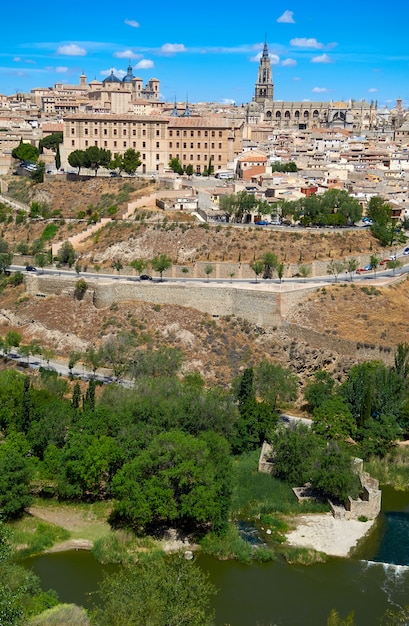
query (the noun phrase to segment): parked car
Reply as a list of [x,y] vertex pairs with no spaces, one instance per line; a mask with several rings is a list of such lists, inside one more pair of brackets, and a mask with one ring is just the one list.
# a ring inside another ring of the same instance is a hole
[[269,224],[269,222],[265,220],[257,220],[259,221],[254,221],[255,225],[261,226],[265,226]]
[[362,222],[364,223],[371,224],[373,223],[371,218],[370,218],[366,216],[362,218]]
[[30,265],[27,265],[26,267],[26,271],[32,272],[36,272],[37,270],[34,266]]
[[363,273],[370,271],[373,269],[372,265],[369,264],[365,266],[356,270],[356,273],[360,274]]
[[152,277],[146,274],[144,274],[140,275],[139,279],[143,281],[146,280],[152,280]]
[[394,254],[384,259],[380,262],[380,265],[385,265],[390,261],[395,261],[396,259],[396,254]]
[[409,247],[406,247],[403,252],[404,255],[409,255]]

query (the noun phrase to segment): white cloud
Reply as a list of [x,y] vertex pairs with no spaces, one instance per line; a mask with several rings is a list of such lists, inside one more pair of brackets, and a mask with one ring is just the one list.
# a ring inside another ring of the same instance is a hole
[[184,44],[176,44],[166,43],[161,46],[160,51],[162,54],[169,55],[181,52],[186,52],[186,48],[185,48]]
[[291,40],[290,41],[290,45],[296,47],[309,48],[320,49],[324,47],[323,43],[319,42],[314,38],[295,38]]
[[293,17],[294,13],[293,11],[286,10],[277,20],[278,23],[295,23],[295,21]]
[[[269,59],[270,57],[271,64],[275,65],[279,63],[280,61],[280,59],[278,55],[273,54],[269,54]],[[250,61],[259,63],[260,60],[262,55],[262,52],[259,52],[258,54],[250,58]]]
[[21,57],[14,57],[13,60],[15,62],[20,62],[22,61]]
[[125,59],[136,59],[141,57],[141,55],[136,53],[131,50],[126,50],[124,51],[119,51],[115,52],[113,56],[116,58]]
[[223,98],[221,102],[224,104],[231,105],[235,105],[235,100],[227,98]]
[[324,87],[314,87],[312,90],[312,92],[317,93],[324,93],[328,91],[328,89]]
[[373,92],[377,92],[379,90],[376,88],[370,88],[369,87],[368,92],[373,93]]
[[297,61],[295,59],[289,58],[285,58],[281,63],[282,66],[287,67],[295,66],[297,65]]
[[320,63],[324,64],[333,63],[332,59],[326,54],[324,52],[324,54],[314,57],[311,60],[312,63]]
[[59,47],[57,50],[57,54],[63,55],[66,56],[85,56],[87,53],[85,49],[75,44],[67,44],[69,45],[64,45]]
[[134,69],[149,69],[154,67],[154,62],[151,60],[147,59],[143,59],[137,63],[134,67]]
[[302,78],[297,76],[292,79],[296,81],[302,80],[300,79]]
[[132,27],[133,28],[139,28],[140,26],[140,25],[137,21],[133,20],[125,19],[124,22],[127,25]]
[[118,70],[115,68],[109,68],[111,69],[103,70],[99,73],[103,76],[110,76],[111,74],[111,72],[116,76],[121,79],[122,78],[126,75],[126,72],[123,70]]
[[56,72],[59,73],[65,73],[69,71],[69,68],[65,66],[57,66],[55,69]]

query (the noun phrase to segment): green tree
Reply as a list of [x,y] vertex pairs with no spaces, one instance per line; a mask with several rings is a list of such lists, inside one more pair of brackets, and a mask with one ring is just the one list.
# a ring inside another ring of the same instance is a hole
[[40,252],[35,255],[35,264],[39,266],[42,271],[46,265],[48,261],[47,256],[48,255],[42,252]]
[[75,150],[68,155],[68,162],[71,167],[79,168],[77,174],[79,175],[82,167],[85,167],[85,163],[86,159],[85,156],[85,152],[82,150]]
[[277,266],[277,258],[275,254],[270,252],[268,252],[263,255],[262,260],[262,261],[264,265],[263,276],[264,279],[271,279],[272,277],[272,272]]
[[85,357],[86,363],[91,367],[94,377],[96,372],[101,366],[103,361],[103,356],[101,350],[97,350],[94,346],[91,345],[86,352]]
[[118,273],[118,275],[123,267],[122,261],[119,259],[115,259],[112,263],[111,265],[113,269],[115,269]]
[[214,269],[214,266],[211,264],[207,264],[204,270],[207,277],[207,281],[209,282],[210,274],[213,273]]
[[319,448],[322,444],[317,436],[311,429],[304,425],[289,426],[289,427],[282,426],[276,429],[271,435],[270,440],[274,453],[273,475],[281,480],[288,482],[291,486],[300,486],[311,480],[312,472]]
[[371,255],[370,258],[370,265],[371,265],[374,272],[376,278],[376,272],[377,268],[379,265],[379,258],[375,255]]
[[79,382],[76,382],[73,389],[71,404],[74,409],[79,409],[80,405],[81,397],[81,390]]
[[300,265],[299,268],[299,274],[301,275],[305,283],[306,278],[310,276],[312,271],[310,266],[304,265]]
[[36,183],[40,183],[44,182],[45,166],[44,162],[40,161],[37,164],[36,169],[32,171],[30,177],[32,181]]
[[152,268],[160,274],[160,280],[163,281],[163,272],[167,270],[172,266],[172,262],[169,256],[165,254],[161,254],[155,257],[151,260],[151,264]]
[[326,447],[322,448],[320,456],[316,458],[314,467],[312,471],[311,482],[312,486],[320,492],[323,497],[337,500],[342,502],[346,501],[348,497],[357,498],[361,489],[358,476],[354,470],[352,458],[349,452],[342,446],[331,441]]
[[155,436],[144,451],[123,466],[113,479],[113,492],[116,499],[111,521],[128,523],[137,528],[150,523],[165,523],[178,524],[188,522],[192,524],[209,524],[214,528],[219,528],[227,522],[229,498],[231,464],[227,441],[215,434],[203,435],[197,438],[179,431],[171,431]]
[[281,284],[284,274],[284,268],[285,270],[284,264],[285,263],[282,262],[278,263],[276,269],[277,269],[277,273],[280,283]]
[[38,149],[30,143],[24,143],[21,141],[18,147],[12,150],[12,157],[21,161],[26,161],[37,162],[38,157],[39,153]]
[[304,397],[308,404],[308,410],[312,412],[317,408],[327,399],[331,398],[333,394],[335,384],[334,380],[328,372],[324,370],[319,370],[313,373],[313,380],[306,383],[304,391]]
[[345,265],[343,261],[335,260],[332,259],[328,264],[327,267],[327,274],[335,276],[334,277],[335,282],[337,282],[339,274],[345,270]]
[[192,176],[194,172],[194,170],[193,165],[189,163],[186,168],[186,173],[188,176]]
[[169,167],[173,172],[178,174],[181,175],[183,174],[183,168],[181,163],[179,159],[177,158],[172,158],[169,162]]
[[63,131],[58,131],[44,137],[40,140],[39,145],[40,150],[42,154],[43,148],[50,149],[54,152],[56,152],[62,142],[63,143]]
[[57,171],[61,168],[61,160],[59,144],[57,144],[55,155],[55,164]]
[[141,164],[142,163],[141,159],[141,155],[139,151],[136,151],[132,148],[128,148],[125,152],[123,156],[123,170],[129,175],[134,175],[136,171]]
[[386,266],[387,268],[392,270],[393,271],[393,275],[395,275],[396,269],[399,269],[402,265],[402,264],[399,260],[395,258],[396,259],[391,259],[387,261]]
[[6,520],[20,516],[23,512],[32,502],[30,483],[33,473],[32,468],[29,461],[20,450],[18,445],[16,445],[11,441],[6,440],[0,447],[0,510],[2,519]]
[[69,241],[65,241],[58,252],[57,256],[57,260],[59,264],[67,265],[71,268],[75,261],[76,256],[75,251],[73,245]]
[[160,556],[141,559],[138,565],[124,568],[118,573],[106,578],[102,584],[99,593],[99,606],[93,614],[92,623],[96,626],[129,626],[132,615],[132,626],[212,626],[214,617],[210,607],[211,598],[216,592],[207,575],[194,563],[186,560],[180,555],[168,557]]
[[347,272],[349,273],[351,282],[353,281],[353,276],[355,273],[358,267],[358,261],[354,258],[350,258],[347,262]]
[[111,160],[111,151],[101,148],[97,146],[91,146],[85,150],[84,155],[84,159],[83,166],[89,169],[93,169],[96,177],[97,172],[100,167],[107,167]]
[[278,403],[286,403],[290,401],[294,401],[297,397],[298,393],[298,384],[297,377],[288,369],[280,365],[271,363],[265,360],[254,368],[254,383],[256,392],[262,400],[268,403],[274,412],[277,408]]
[[81,278],[77,280],[75,287],[75,296],[78,300],[82,300],[85,294],[88,289],[88,285],[87,281],[83,278]]
[[139,275],[140,275],[147,265],[147,262],[143,259],[139,258],[141,259],[134,259],[128,264],[136,271],[137,271]]
[[261,260],[257,260],[252,263],[250,263],[250,267],[255,274],[256,278],[256,284],[258,281],[258,276],[261,275],[264,269],[264,262]]
[[346,401],[339,396],[334,396],[323,400],[319,406],[315,408],[313,412],[314,418],[312,426],[314,432],[318,435],[328,440],[344,440],[356,437],[356,424]]
[[69,353],[68,363],[68,367],[70,375],[72,376],[72,371],[75,366],[81,358],[81,352],[75,350],[71,350]]

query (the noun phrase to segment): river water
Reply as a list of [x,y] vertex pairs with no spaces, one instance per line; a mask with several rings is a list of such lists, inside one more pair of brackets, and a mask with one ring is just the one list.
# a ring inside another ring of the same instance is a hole
[[[409,492],[397,492],[389,488],[383,488],[383,511],[374,529],[360,547],[359,552],[351,559],[330,558],[327,563],[308,566],[291,566],[281,561],[257,565],[245,565],[231,561],[222,562],[207,556],[200,556],[196,562],[207,572],[219,591],[214,602],[216,613],[216,626],[321,626],[325,626],[330,612],[334,607],[342,617],[354,610],[357,626],[376,626],[388,608],[397,608],[409,604]],[[62,602],[73,602],[88,607],[93,605],[97,588],[104,572],[115,571],[115,567],[103,567],[97,563],[89,552],[76,551],[40,556],[26,561],[40,577],[44,588],[55,588]]]

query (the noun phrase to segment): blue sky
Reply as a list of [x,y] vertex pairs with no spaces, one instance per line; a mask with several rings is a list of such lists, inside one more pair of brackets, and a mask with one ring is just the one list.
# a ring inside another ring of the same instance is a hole
[[47,87],[59,82],[78,84],[80,72],[84,71],[88,79],[103,79],[112,69],[121,77],[131,61],[134,75],[146,81],[153,77],[160,79],[162,99],[169,101],[207,101],[245,103],[252,99],[260,54],[266,38],[272,62],[276,100],[314,100],[321,101],[355,99],[377,100],[380,105],[392,107],[399,96],[409,107],[409,49],[407,45],[407,27],[409,20],[409,2],[401,0],[397,11],[369,0],[352,3],[321,3],[292,0],[252,5],[242,0],[218,3],[163,0],[140,3],[125,1],[119,3],[107,2],[36,3],[20,0],[19,4],[3,3],[1,11],[2,32],[0,47],[0,93],[11,94],[38,86]]

